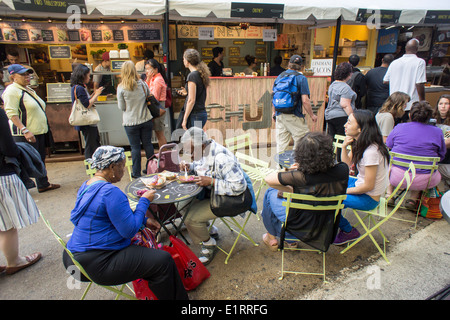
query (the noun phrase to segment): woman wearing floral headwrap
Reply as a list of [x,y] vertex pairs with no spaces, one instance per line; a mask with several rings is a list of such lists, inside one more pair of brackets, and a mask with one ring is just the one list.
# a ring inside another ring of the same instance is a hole
[[[71,238],[68,242],[67,247],[73,254],[75,259],[79,262],[93,281],[101,285],[118,285],[142,278],[148,281],[149,287],[159,300],[168,299],[188,299],[174,261],[170,254],[164,251],[131,245],[131,240],[141,227],[145,226],[156,232],[160,229],[160,225],[154,218],[146,217],[147,209],[154,197],[155,190],[150,190],[143,194],[134,212],[130,208],[126,195],[117,187],[112,184],[120,181],[124,174],[125,158],[124,149],[111,146],[100,146],[89,160],[91,167],[97,169],[95,175],[83,184],[79,190],[74,209],[71,213],[71,220],[75,227]],[[71,263],[70,257],[64,252],[64,264],[68,267]]]

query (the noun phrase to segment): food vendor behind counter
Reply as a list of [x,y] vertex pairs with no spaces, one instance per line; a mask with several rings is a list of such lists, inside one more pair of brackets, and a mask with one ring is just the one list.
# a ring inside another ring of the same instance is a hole
[[[114,79],[113,75],[94,75],[93,77],[94,87],[94,91],[101,87],[105,87],[104,88],[101,95],[116,94],[116,90],[114,86]],[[110,67],[111,63],[110,61],[109,52],[105,52],[102,56],[102,62],[95,68],[94,72],[111,72]]]

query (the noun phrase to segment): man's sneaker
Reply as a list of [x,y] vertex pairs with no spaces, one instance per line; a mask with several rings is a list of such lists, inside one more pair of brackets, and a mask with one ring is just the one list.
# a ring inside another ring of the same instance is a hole
[[351,231],[347,233],[341,230],[340,230],[335,239],[333,243],[335,245],[341,245],[349,242],[355,240],[360,237],[360,233],[359,232],[356,228],[352,228],[352,230]]

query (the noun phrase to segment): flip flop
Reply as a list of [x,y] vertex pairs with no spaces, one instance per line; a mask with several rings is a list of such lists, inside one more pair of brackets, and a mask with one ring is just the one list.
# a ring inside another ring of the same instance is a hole
[[25,257],[25,258],[27,261],[27,263],[26,264],[14,267],[6,267],[6,273],[7,275],[11,275],[34,264],[38,261],[39,261],[42,256],[41,253],[37,252]]
[[265,233],[262,238],[264,243],[267,245],[270,250],[275,252],[276,251],[278,250],[278,243],[277,239],[270,239],[269,241],[268,234],[269,233]]

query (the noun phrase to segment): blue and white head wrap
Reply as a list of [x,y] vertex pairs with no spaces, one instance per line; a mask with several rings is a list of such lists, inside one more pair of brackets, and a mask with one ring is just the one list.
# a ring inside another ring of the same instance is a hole
[[112,164],[122,161],[126,159],[124,149],[120,147],[108,146],[99,146],[96,150],[90,159],[87,159],[91,166],[91,168],[96,168],[94,169],[102,170],[108,167]]

